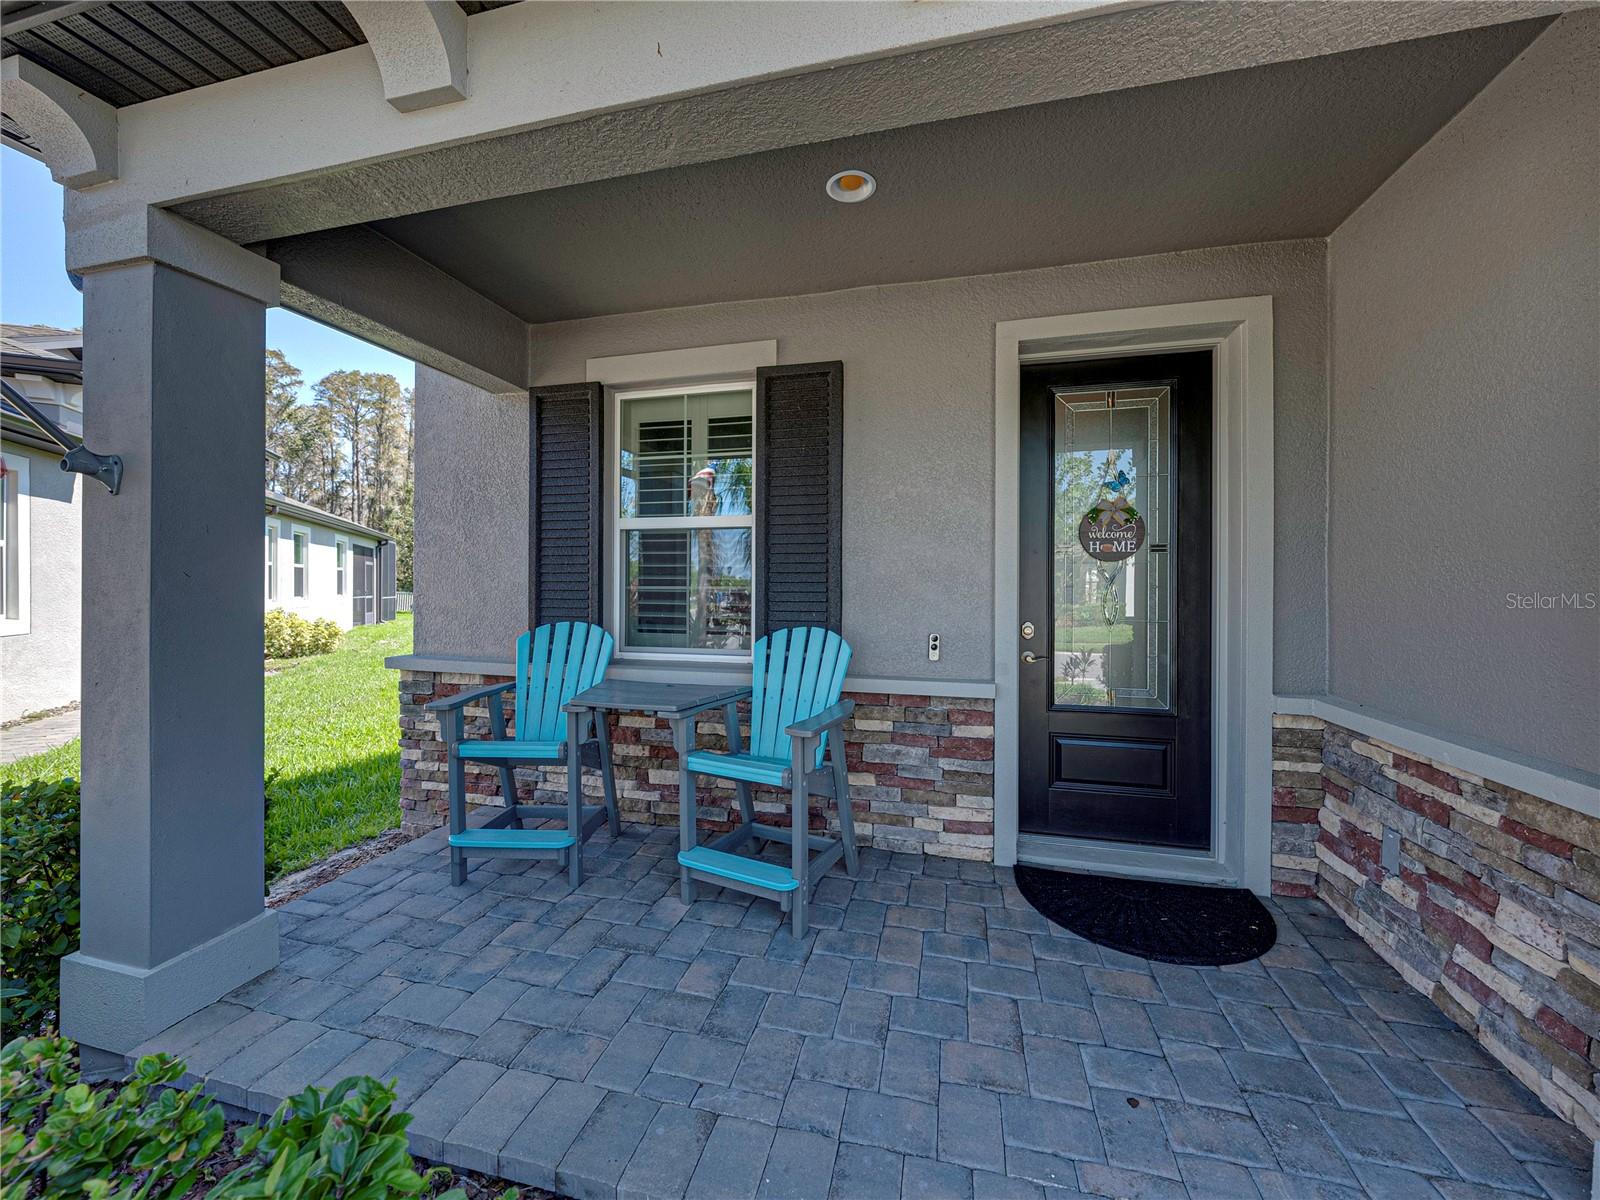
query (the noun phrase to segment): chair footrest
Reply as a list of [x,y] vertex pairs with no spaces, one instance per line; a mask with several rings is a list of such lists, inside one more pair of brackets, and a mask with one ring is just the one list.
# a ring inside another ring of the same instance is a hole
[[449,844],[453,847],[467,849],[543,849],[558,850],[573,846],[577,840],[570,831],[562,829],[479,828],[449,836]]
[[705,874],[756,885],[775,891],[793,891],[799,884],[788,869],[771,863],[717,850],[704,846],[699,846],[687,851],[681,851],[677,857],[680,865]]

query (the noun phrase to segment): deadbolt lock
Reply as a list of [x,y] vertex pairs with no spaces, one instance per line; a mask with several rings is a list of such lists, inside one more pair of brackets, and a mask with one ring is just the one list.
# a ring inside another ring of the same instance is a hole
[[1030,621],[1023,623],[1021,627],[1021,637],[1025,640],[1031,640],[1035,635],[1036,630],[1034,624]]

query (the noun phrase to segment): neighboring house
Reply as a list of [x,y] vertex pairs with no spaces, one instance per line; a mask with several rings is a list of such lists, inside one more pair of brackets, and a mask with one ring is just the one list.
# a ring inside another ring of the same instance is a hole
[[344,628],[393,620],[396,610],[395,544],[385,534],[269,490],[266,494],[264,529],[264,598],[266,610],[281,609],[310,619],[329,618]]
[[[125,493],[86,528],[86,568],[87,758],[126,763],[134,782],[85,779],[83,953],[64,964],[64,1028],[93,1045],[122,1049],[277,961],[277,925],[261,905],[261,723],[236,697],[254,688],[255,590],[220,566],[255,521],[264,312],[280,303],[416,360],[416,652],[401,659],[405,820],[439,821],[447,767],[427,700],[509,672],[514,637],[534,623],[582,617],[616,634],[618,679],[747,679],[753,638],[793,622],[836,626],[856,648],[845,690],[860,702],[846,736],[857,827],[877,847],[911,855],[1031,863],[1319,897],[1569,1121],[1600,1132],[1593,989],[1600,949],[1599,609],[1600,353],[1600,12],[1579,4],[425,5],[316,5],[320,24],[214,83],[177,58],[160,74],[94,20],[33,5],[34,37],[8,42],[6,114],[67,185],[68,266],[84,275],[90,382],[118,380],[120,405],[88,414],[98,451],[153,445],[170,467],[132,467]],[[1056,494],[1069,477],[1141,514],[1113,604],[1090,583],[1085,556],[1106,553]],[[674,823],[677,786],[663,732],[629,726],[617,776],[630,819]],[[124,595],[124,574],[183,558],[194,585],[164,609]],[[115,80],[53,50],[58,18],[126,74]],[[204,740],[186,720],[128,720],[129,709],[209,713]],[[233,33],[188,30],[218,63]],[[114,5],[125,33],[164,8]],[[1074,604],[1051,579],[1085,582]]]
[[[0,402],[0,593],[0,722],[78,702],[80,682],[80,551],[84,482],[79,476],[59,470],[60,449],[8,403]],[[83,435],[82,332],[41,326],[0,324],[0,375],[67,433]]]
[[[80,695],[82,478],[60,470],[60,449],[9,403],[0,406],[3,454],[0,460],[0,590],[4,605],[0,623],[0,722],[78,702]],[[267,609],[280,608],[308,618],[328,618],[345,628],[392,619],[396,609],[395,545],[385,534],[269,490],[265,492],[263,598]],[[38,326],[0,325],[0,374],[68,434],[81,437],[84,429],[83,332]]]

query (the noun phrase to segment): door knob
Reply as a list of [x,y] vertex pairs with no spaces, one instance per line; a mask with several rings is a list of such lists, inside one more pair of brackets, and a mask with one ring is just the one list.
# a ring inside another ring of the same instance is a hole
[[1021,661],[1025,664],[1032,664],[1038,661],[1038,657],[1032,650],[1021,653]]

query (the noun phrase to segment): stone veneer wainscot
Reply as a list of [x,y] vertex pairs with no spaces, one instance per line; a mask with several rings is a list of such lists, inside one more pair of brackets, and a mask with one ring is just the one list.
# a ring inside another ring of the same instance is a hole
[[[1273,891],[1290,895],[1315,894],[1331,906],[1382,958],[1475,1038],[1548,1106],[1592,1138],[1600,1139],[1600,1100],[1595,1089],[1600,1063],[1600,819],[1314,717],[1281,715],[1274,718]],[[1389,868],[1384,865],[1385,836],[1397,842]]]
[[[992,862],[994,853],[993,798],[994,717],[992,700],[847,692],[858,708],[845,729],[846,756],[858,838],[862,844],[892,850]],[[485,675],[401,671],[402,818],[407,826],[425,828],[440,825],[446,817],[447,765],[436,718],[423,710],[427,702],[502,679]],[[623,820],[676,825],[678,771],[667,722],[625,714],[615,718],[612,728],[614,770]],[[732,785],[701,778],[698,793],[701,823],[707,829],[730,828],[736,803]],[[538,791],[543,802],[565,798],[564,768],[518,771],[519,790],[525,803]],[[499,780],[494,768],[469,764],[465,786],[491,804],[499,802]],[[753,794],[759,819],[787,820],[787,795],[758,787]],[[697,745],[713,749],[725,746],[722,712],[703,713],[697,724]],[[837,810],[830,800],[812,798],[812,828],[838,830]],[[477,705],[466,710],[466,737],[489,737],[487,708]],[[585,793],[600,796],[599,775],[585,771]]]

